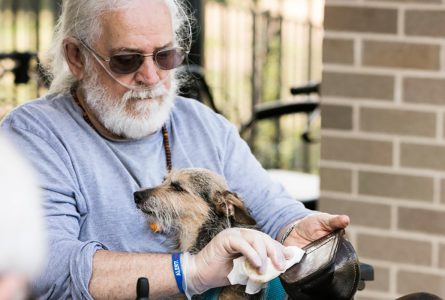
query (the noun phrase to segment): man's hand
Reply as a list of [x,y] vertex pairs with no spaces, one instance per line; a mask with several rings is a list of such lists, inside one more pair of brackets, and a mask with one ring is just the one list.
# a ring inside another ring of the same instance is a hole
[[200,252],[195,255],[185,253],[181,259],[184,273],[186,286],[185,288],[187,296],[189,297],[195,294],[200,294],[209,289],[215,287],[223,286],[229,284],[227,276],[233,267],[233,259],[243,254],[261,273],[266,264],[268,256],[277,269],[282,270],[285,268],[285,259],[289,259],[291,254],[285,251],[285,247],[266,234],[256,230],[239,228],[230,228],[221,232],[212,239]]
[[[294,246],[303,247],[311,242],[324,236],[337,229],[345,228],[349,225],[350,221],[348,216],[344,215],[333,215],[325,213],[317,213],[315,214],[309,215],[302,219],[295,222],[294,228],[284,242],[284,245],[287,246],[293,245]],[[284,233],[286,229],[283,229],[280,236]],[[288,226],[285,228],[289,228]]]

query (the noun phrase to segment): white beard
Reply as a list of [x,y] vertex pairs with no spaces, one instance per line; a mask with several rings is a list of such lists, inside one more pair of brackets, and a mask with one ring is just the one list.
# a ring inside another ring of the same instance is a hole
[[83,86],[85,101],[96,117],[103,126],[113,133],[131,139],[139,139],[149,135],[159,130],[165,123],[168,119],[174,104],[177,83],[175,78],[171,75],[171,87],[168,91],[162,82],[155,86],[142,90],[129,90],[120,98],[112,95],[101,85],[97,77],[96,73],[92,72],[93,75],[83,82]]

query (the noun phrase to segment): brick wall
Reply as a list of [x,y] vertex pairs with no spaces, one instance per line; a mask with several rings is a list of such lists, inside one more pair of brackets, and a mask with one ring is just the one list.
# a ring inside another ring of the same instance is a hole
[[416,291],[428,291],[445,298],[445,0],[326,0],[325,21],[322,121],[321,166],[321,181],[322,197],[319,210],[348,214],[353,222],[348,234],[363,261],[374,265],[377,280],[368,284],[365,290],[358,293],[356,299],[393,299],[401,295]]

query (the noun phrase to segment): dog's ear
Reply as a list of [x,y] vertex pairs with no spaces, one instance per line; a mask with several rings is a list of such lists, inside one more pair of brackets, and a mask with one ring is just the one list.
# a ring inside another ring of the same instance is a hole
[[246,209],[242,200],[236,193],[228,191],[220,192],[218,190],[215,194],[216,213],[220,216],[231,217],[236,223],[248,225],[255,225],[256,223],[254,219],[250,216]]

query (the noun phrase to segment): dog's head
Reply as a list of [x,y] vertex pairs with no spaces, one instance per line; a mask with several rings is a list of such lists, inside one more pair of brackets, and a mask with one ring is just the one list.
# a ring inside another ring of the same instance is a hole
[[165,234],[176,243],[175,247],[187,252],[194,248],[201,248],[215,235],[220,231],[234,224],[254,225],[255,221],[251,218],[246,210],[242,200],[234,193],[229,191],[223,177],[206,169],[194,168],[189,168],[171,171],[160,186],[135,192],[134,197],[137,207],[148,216],[148,221],[153,232],[157,232]]

